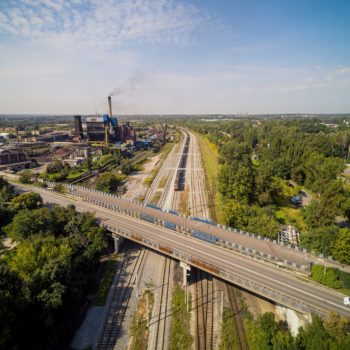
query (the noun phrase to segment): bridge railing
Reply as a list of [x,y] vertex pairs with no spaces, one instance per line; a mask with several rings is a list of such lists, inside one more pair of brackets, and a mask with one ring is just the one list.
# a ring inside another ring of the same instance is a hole
[[[78,185],[62,184],[69,189],[71,195],[78,197],[87,202],[136,218],[173,230],[181,234],[192,236],[192,231],[182,226],[166,221],[158,219],[150,215],[141,213],[131,210],[122,207],[105,201],[96,199],[91,196],[82,195],[81,193],[73,191],[76,189],[82,189],[94,193],[105,195],[112,198],[121,199],[118,195],[111,194]],[[210,242],[210,244],[215,244],[245,256],[246,257],[254,259],[278,268],[286,268],[298,271],[305,274],[310,274],[310,265],[303,265],[284,259],[284,260],[269,254],[253,249],[237,244],[231,241],[223,240],[218,238],[215,242]],[[146,205],[137,201],[123,198],[123,200],[144,206]],[[245,231],[239,231],[244,235]]]
[[176,259],[187,263],[195,267],[199,268],[225,280],[233,283],[243,288],[256,293],[280,304],[303,313],[315,313],[323,317],[327,315],[327,311],[319,308],[307,303],[302,302],[298,299],[290,295],[283,293],[276,289],[270,288],[253,280],[231,271],[208,263],[198,258],[192,257],[184,252],[174,248],[160,244],[145,237],[142,234],[108,224],[102,224],[105,228],[111,232],[137,242],[171,256]]

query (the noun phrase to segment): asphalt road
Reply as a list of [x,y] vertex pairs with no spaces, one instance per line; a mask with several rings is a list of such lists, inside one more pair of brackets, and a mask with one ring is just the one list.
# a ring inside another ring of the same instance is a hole
[[256,250],[276,257],[282,260],[287,260],[300,265],[308,265],[311,260],[307,254],[267,241],[261,240],[248,236],[242,235],[236,232],[226,230],[214,225],[204,223],[158,210],[140,205],[132,202],[128,202],[122,199],[110,197],[103,194],[88,191],[87,189],[80,189],[80,188],[73,191],[84,196],[89,196],[94,199],[103,201],[127,209],[150,215],[160,220],[164,220],[189,229],[190,230],[196,230],[205,232],[222,239],[226,241],[230,241],[236,244]]
[[104,223],[115,226],[125,230],[141,234],[145,237],[149,239],[182,252],[194,258],[206,261],[208,263],[221,269],[235,273],[239,273],[240,276],[248,278],[254,282],[258,283],[324,311],[333,311],[350,319],[350,309],[343,305],[343,295],[339,293],[312,282],[307,281],[291,273],[261,263],[257,261],[245,258],[228,250],[222,248],[173,231],[160,226],[155,225],[142,220],[120,214],[108,209],[103,208],[80,200],[75,198],[71,198],[37,188],[30,187],[22,185],[15,185],[25,190],[30,190],[40,193],[45,202],[63,205],[72,204],[76,206],[77,210],[94,212],[96,216]]

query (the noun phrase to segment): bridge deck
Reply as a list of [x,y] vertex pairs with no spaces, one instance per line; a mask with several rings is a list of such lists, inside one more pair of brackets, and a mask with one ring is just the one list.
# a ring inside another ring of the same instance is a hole
[[[74,204],[78,210],[91,211],[95,212],[96,216],[101,219],[102,223],[120,230],[120,234],[148,246],[179,259],[190,263],[224,279],[235,283],[262,295],[269,296],[271,300],[276,300],[282,304],[287,306],[299,304],[311,305],[314,310],[321,314],[332,310],[339,314],[350,318],[350,309],[343,305],[343,295],[337,292],[303,279],[285,271],[239,255],[215,245],[200,241],[190,236],[183,235],[178,233],[133,217],[128,216],[90,203],[85,202],[80,199],[71,198],[40,189],[31,189],[41,194],[45,201],[62,205]],[[298,311],[303,307],[294,306]],[[28,188],[21,185],[22,188]]]

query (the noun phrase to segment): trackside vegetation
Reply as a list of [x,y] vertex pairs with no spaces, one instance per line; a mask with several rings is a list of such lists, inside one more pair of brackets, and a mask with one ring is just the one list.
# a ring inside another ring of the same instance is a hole
[[2,252],[0,256],[0,349],[53,349],[70,336],[73,329],[72,320],[81,306],[89,284],[92,280],[99,263],[100,257],[107,245],[106,234],[105,230],[98,225],[98,221],[90,213],[78,213],[73,206],[62,207],[56,206],[48,208],[43,206],[42,198],[34,193],[16,194],[13,189],[4,179],[0,178],[0,226],[1,238],[8,238],[16,243],[15,247]]
[[246,309],[244,318],[245,326],[249,348],[251,350],[314,350],[344,350],[348,349],[350,345],[349,324],[348,320],[331,312],[324,321],[318,316],[312,315],[312,321],[304,327],[299,328],[297,336],[293,337],[286,323],[282,321],[277,322],[273,313],[270,312],[259,315],[257,319],[253,318]]
[[350,274],[344,271],[333,268],[326,267],[322,265],[314,264],[311,270],[311,275],[312,279],[321,284],[325,285],[330,288],[337,289],[342,289],[348,293],[346,294],[350,294]]
[[148,319],[151,319],[152,315],[152,311],[154,302],[154,294],[147,289],[140,298],[138,302],[137,309],[134,314],[132,319],[131,326],[131,339],[129,349],[134,350],[146,350],[148,345],[149,329],[147,322],[147,312],[148,314]]
[[170,333],[169,346],[169,350],[190,350],[192,346],[193,339],[190,333],[190,328],[191,314],[187,311],[187,307],[185,301],[185,292],[181,287],[177,285],[173,291],[172,300],[172,316]]
[[[213,123],[189,120],[185,124],[217,146],[219,169],[216,184],[222,200],[215,203],[224,211],[221,223],[275,239],[283,225],[294,225],[301,233],[301,245],[316,253],[321,253],[325,256],[330,256],[345,264],[350,264],[350,231],[347,227],[350,217],[350,203],[349,180],[344,171],[350,156],[350,127],[340,122],[336,128],[329,128],[320,119],[297,118],[288,120],[247,119],[243,120],[219,121]],[[299,195],[297,202],[291,200]]]

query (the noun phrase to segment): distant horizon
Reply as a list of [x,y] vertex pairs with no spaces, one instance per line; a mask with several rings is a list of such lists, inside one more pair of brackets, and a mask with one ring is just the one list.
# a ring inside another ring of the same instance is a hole
[[[190,113],[179,113],[157,114],[153,113],[147,114],[113,114],[113,117],[121,117],[126,116],[130,117],[135,116],[146,116],[144,117],[152,116],[165,117],[188,116],[192,116],[196,117],[207,116],[225,117],[229,116],[236,117],[262,116],[281,116],[279,117],[288,116],[300,116],[304,117],[321,116],[350,116],[350,112],[348,113],[258,113],[250,114],[220,113],[202,113],[198,114]],[[0,118],[5,117],[54,117],[72,117],[76,115],[80,115],[83,117],[88,116],[92,116],[97,115],[95,114],[63,114],[59,113],[45,114],[17,113],[0,113]],[[102,116],[104,114],[97,114],[99,116]]]

